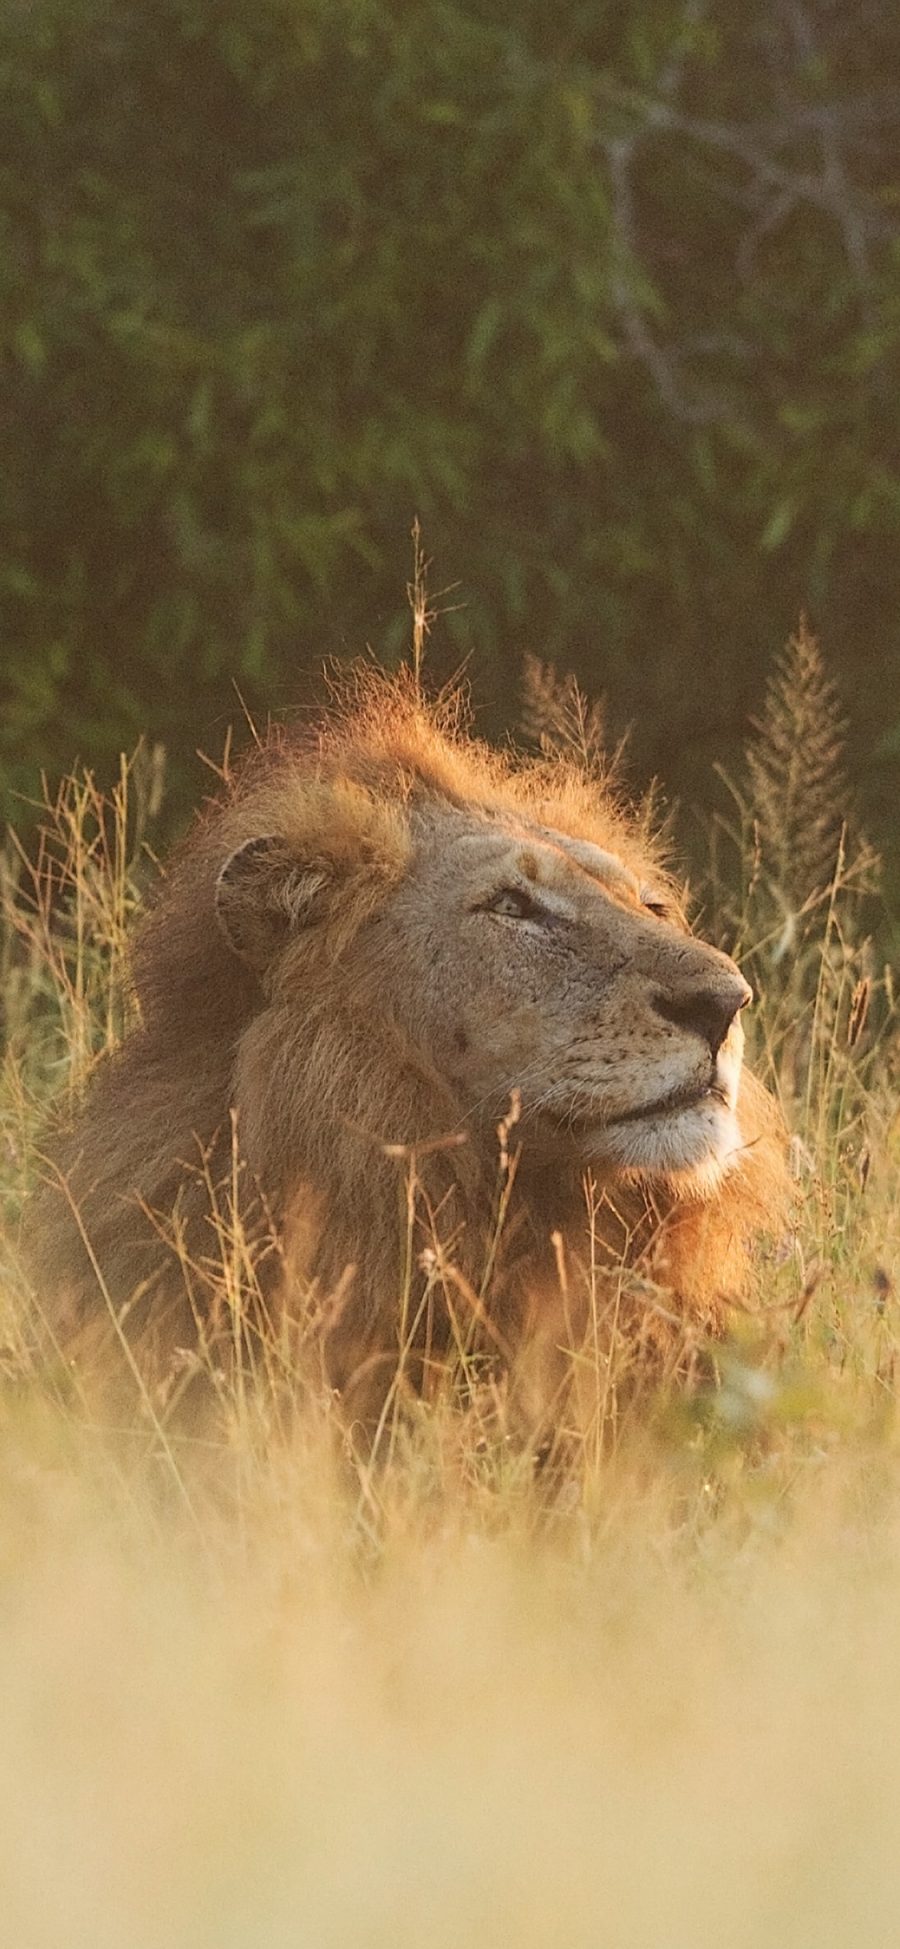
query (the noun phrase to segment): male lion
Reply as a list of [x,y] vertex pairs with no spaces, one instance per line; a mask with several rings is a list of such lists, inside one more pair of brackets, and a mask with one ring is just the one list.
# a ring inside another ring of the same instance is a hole
[[[315,1313],[328,1382],[354,1402],[378,1400],[405,1345],[406,1370],[422,1387],[453,1343],[478,1341],[508,1361],[536,1338],[555,1348],[628,1317],[651,1334],[667,1316],[716,1327],[724,1301],[745,1288],[748,1242],[781,1187],[781,1140],[770,1098],[742,1070],[741,1012],[752,994],[733,961],[689,933],[675,892],[646,839],[608,791],[572,763],[498,755],[464,733],[455,705],[426,710],[408,682],[369,677],[313,731],[272,733],[197,823],[169,870],[133,947],[136,1018],[117,1053],[98,1066],[75,1124],[59,1138],[29,1225],[36,1287],[57,1343],[76,1350],[102,1321],[116,1344],[158,1377],[183,1349],[234,1344],[235,1261],[250,1291],[241,1330],[252,1342]],[[498,1125],[506,1117],[506,1170],[498,1170]]]

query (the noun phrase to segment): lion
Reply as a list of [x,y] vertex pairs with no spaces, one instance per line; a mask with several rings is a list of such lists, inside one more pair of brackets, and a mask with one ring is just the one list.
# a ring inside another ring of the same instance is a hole
[[651,1341],[671,1321],[716,1334],[731,1303],[748,1303],[752,1241],[782,1197],[784,1147],[773,1099],[742,1067],[742,1015],[752,992],[733,960],[689,931],[681,898],[653,843],[610,786],[571,760],[494,751],[471,735],[458,696],[426,706],[411,680],[366,674],[312,726],[270,730],[204,811],[171,863],[132,944],[134,1019],[117,1052],[99,1062],[74,1121],[56,1137],[28,1226],[34,1280],[54,1343],[77,1365],[98,1335],[157,1382],[199,1348],[216,1356],[235,1343],[234,1257],[247,1292],[240,1334],[277,1336],[291,1320],[314,1318],[326,1383],[355,1414],[374,1413],[400,1357],[419,1390],[463,1342],[512,1367],[529,1344],[559,1351],[625,1311]]

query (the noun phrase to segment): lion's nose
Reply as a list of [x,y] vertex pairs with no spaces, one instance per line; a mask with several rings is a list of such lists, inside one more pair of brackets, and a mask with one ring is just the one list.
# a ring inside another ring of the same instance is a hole
[[693,989],[673,994],[658,992],[654,999],[654,1006],[663,1019],[697,1034],[707,1042],[714,1058],[722,1044],[736,1015],[752,998],[752,991],[738,974],[720,986]]

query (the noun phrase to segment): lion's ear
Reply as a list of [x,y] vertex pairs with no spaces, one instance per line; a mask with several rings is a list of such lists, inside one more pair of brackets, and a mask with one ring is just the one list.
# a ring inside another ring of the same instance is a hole
[[225,861],[218,875],[215,892],[215,910],[218,924],[233,952],[259,974],[264,973],[292,930],[315,922],[322,910],[321,896],[332,879],[332,869],[322,857],[301,861],[291,853],[285,841],[276,836],[262,836],[245,841]]

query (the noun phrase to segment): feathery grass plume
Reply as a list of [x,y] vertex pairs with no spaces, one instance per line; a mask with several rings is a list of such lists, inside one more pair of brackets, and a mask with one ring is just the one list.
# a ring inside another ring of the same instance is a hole
[[526,737],[548,758],[560,756],[571,758],[590,775],[608,777],[613,767],[606,746],[606,715],[603,700],[589,701],[571,672],[561,676],[554,666],[527,652],[522,662],[522,699],[520,713],[520,726]]
[[[829,1096],[828,1078],[835,1065],[845,1070],[846,1043],[860,1044],[871,993],[871,955],[864,925],[864,897],[876,889],[879,861],[859,829],[843,761],[847,725],[838,692],[825,667],[819,646],[804,618],[773,669],[762,714],[746,750],[756,882],[751,908],[756,945],[751,959],[758,974],[765,967],[771,1006],[781,994],[785,1019],[794,1018],[784,1039],[782,1066],[792,1071],[807,1112],[815,1095],[821,1107]],[[866,992],[865,1013],[858,998]]]
[[879,860],[859,828],[843,762],[846,722],[839,694],[805,618],[775,663],[762,711],[745,750],[745,777],[738,783],[719,770],[736,810],[736,820],[715,819],[710,831],[708,891],[719,941],[735,953],[766,1004],[756,1017],[756,1040],[763,1040],[791,1120],[798,1121],[807,1141],[817,1136],[811,1122],[845,1125],[859,1090],[847,1091],[851,1073],[859,1083],[888,1013],[866,929],[866,900],[878,890]]
[[857,827],[852,796],[843,765],[846,721],[837,688],[827,672],[818,644],[804,620],[776,661],[767,689],[763,711],[745,748],[744,778],[735,779],[721,765],[716,768],[736,811],[736,819],[715,817],[710,826],[707,894],[722,935],[743,954],[752,952],[760,967],[784,970],[779,979],[795,987],[798,958],[808,944],[816,951],[837,917],[846,937],[855,932],[861,896],[876,889],[879,861]]
[[821,1203],[813,1223],[839,1224],[836,1196],[845,1212],[849,1195],[842,1156],[868,1156],[869,1144],[886,1140],[890,1118],[884,1085],[884,1055],[896,1041],[896,1010],[888,971],[880,968],[867,929],[870,901],[879,888],[879,859],[859,829],[844,767],[845,716],[840,696],[805,619],[775,664],[764,706],[746,750],[746,774],[739,784],[722,771],[737,817],[710,824],[707,893],[715,937],[735,955],[756,990],[758,1005],[747,1023],[758,1066],[781,1101],[790,1127],[797,1132],[797,1171],[809,1198]]
[[571,672],[561,676],[553,665],[528,652],[522,658],[521,699],[518,728],[547,761],[563,758],[614,798],[626,801],[637,837],[654,846],[661,861],[665,861],[671,848],[673,821],[671,810],[664,802],[658,780],[653,779],[634,797],[625,778],[625,757],[628,741],[627,731],[610,747],[605,700],[588,698]]
[[427,572],[429,564],[423,553],[420,522],[417,516],[413,523],[411,534],[413,545],[413,567],[412,578],[406,588],[407,599],[412,615],[411,664],[417,689],[420,688],[427,640],[437,613],[430,605],[427,587]]
[[785,928],[784,952],[796,936],[810,932],[802,923],[810,918],[813,932],[823,932],[822,905],[838,871],[846,893],[864,886],[863,866],[872,860],[862,841],[850,840],[851,794],[843,763],[847,724],[838,691],[827,670],[817,641],[802,617],[798,629],[774,664],[763,709],[746,750],[752,810],[766,887]]
[[424,688],[424,671],[428,643],[434,623],[442,616],[463,605],[444,602],[444,598],[454,593],[458,586],[454,581],[433,594],[428,587],[428,574],[433,562],[424,552],[420,520],[416,515],[410,532],[413,548],[412,576],[406,585],[406,597],[412,620],[411,638],[409,646],[408,663],[417,696],[422,696]]

